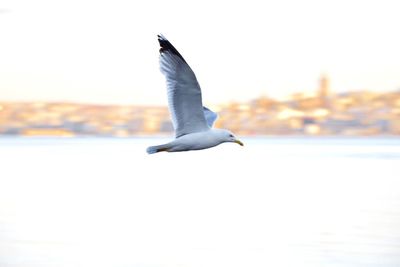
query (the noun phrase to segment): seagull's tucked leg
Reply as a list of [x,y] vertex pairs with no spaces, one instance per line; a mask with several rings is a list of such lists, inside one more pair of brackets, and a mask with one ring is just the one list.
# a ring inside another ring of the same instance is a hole
[[147,151],[148,154],[152,154],[165,151],[168,151],[169,147],[170,148],[168,144],[164,144],[162,145],[152,146],[148,147],[146,151]]

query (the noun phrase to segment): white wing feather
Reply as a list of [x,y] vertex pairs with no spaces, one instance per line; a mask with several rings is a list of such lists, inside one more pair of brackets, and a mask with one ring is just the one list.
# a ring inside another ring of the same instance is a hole
[[208,125],[211,129],[212,128],[214,123],[218,117],[218,115],[217,114],[206,107],[203,107],[204,114]]
[[201,93],[201,90],[194,73],[184,59],[166,38],[162,36],[157,36],[161,46],[160,53],[160,70],[165,75],[166,79],[168,96],[169,108],[175,132],[175,136],[178,137],[191,133],[204,131],[209,129],[203,109]]

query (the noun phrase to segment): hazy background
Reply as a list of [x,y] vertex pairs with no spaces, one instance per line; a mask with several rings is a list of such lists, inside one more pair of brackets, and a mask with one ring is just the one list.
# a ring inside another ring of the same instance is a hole
[[247,101],[261,95],[282,98],[299,91],[309,92],[316,89],[318,76],[323,73],[330,75],[332,91],[339,92],[364,89],[379,91],[397,90],[400,86],[400,38],[398,34],[399,17],[397,1],[318,1],[314,0],[254,1],[92,1],[88,0],[56,1],[3,0],[0,5],[0,99],[4,101],[63,101],[110,104],[150,104],[165,105],[164,80],[158,69],[158,44],[155,34],[162,33],[174,44],[187,60],[196,73],[203,90],[204,103],[213,105],[231,101]]
[[[399,11],[397,1],[177,1],[34,1],[2,0],[0,7],[0,267],[7,267],[266,267],[399,267],[400,263],[400,63]],[[246,145],[224,144],[212,149],[193,152],[146,154],[146,147],[171,140],[173,131],[168,112],[164,78],[158,69],[158,43],[156,37],[160,32],[167,36],[193,68],[202,87],[204,104],[220,114],[216,126],[232,130]]]

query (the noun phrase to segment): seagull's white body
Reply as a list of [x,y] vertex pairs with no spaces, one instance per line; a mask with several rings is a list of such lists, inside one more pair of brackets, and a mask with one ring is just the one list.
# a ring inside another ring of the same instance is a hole
[[160,70],[166,76],[169,108],[175,132],[176,139],[169,143],[157,146],[151,146],[146,151],[151,154],[163,151],[173,152],[204,149],[216,146],[224,142],[234,142],[243,145],[240,141],[236,139],[230,131],[221,129],[212,129],[213,124],[217,117],[215,113],[203,106],[202,101],[201,90],[194,73],[184,59],[180,54],[165,37],[159,34],[158,39],[160,46]]
[[229,132],[225,130],[221,129],[211,129],[206,131],[187,134],[172,141],[166,144],[155,146],[149,147],[147,150],[148,153],[154,153],[164,151],[171,152],[175,152],[193,150],[200,150],[210,148],[218,145],[224,142],[238,142],[235,137],[230,137],[231,141],[227,141],[227,135],[229,138]]

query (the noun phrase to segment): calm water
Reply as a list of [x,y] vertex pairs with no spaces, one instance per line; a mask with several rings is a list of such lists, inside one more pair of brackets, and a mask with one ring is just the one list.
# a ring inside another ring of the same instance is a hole
[[245,148],[234,144],[226,144],[210,150],[185,153],[146,155],[145,146],[162,143],[164,139],[4,139],[0,140],[0,267],[141,267],[170,267],[301,266],[400,267],[400,139],[390,138],[311,139],[307,138],[292,138],[244,139]]

